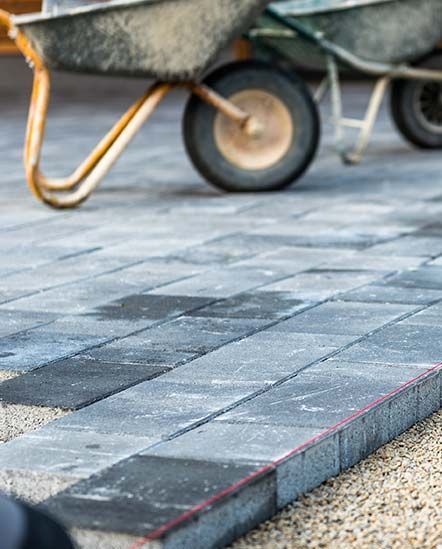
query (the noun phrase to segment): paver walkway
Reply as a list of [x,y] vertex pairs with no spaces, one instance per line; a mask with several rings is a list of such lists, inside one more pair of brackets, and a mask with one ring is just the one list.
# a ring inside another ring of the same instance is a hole
[[[83,531],[113,532],[130,537],[112,537],[125,548],[133,536],[150,536],[171,547],[207,547],[229,542],[294,498],[351,465],[418,420],[440,407],[442,344],[442,157],[437,153],[414,152],[397,137],[384,113],[366,161],[359,168],[343,168],[329,149],[331,133],[326,129],[318,161],[300,184],[288,192],[264,195],[220,195],[200,180],[185,157],[179,136],[180,95],[164,104],[93,198],[78,211],[54,212],[33,201],[24,185],[20,159],[25,120],[26,95],[8,90],[3,83],[0,145],[0,392],[4,429],[13,439],[0,446],[0,486],[40,501],[83,536],[85,546],[99,547],[98,537]],[[66,172],[105,130],[142,83],[113,86],[86,79],[76,81],[64,76],[60,85],[68,99],[55,101],[46,147],[49,172]],[[28,85],[26,73],[16,61],[2,60],[3,68],[20,90]],[[351,110],[363,105],[365,86],[352,85],[347,97]],[[63,417],[31,430],[58,414]]]

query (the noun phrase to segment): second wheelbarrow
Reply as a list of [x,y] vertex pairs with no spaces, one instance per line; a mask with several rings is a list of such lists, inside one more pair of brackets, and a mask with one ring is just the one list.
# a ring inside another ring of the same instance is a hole
[[[414,145],[424,148],[442,148],[442,53],[434,48],[442,38],[442,1],[437,0],[279,0],[268,7],[249,36],[263,57],[270,57],[276,65],[280,59],[311,68],[326,70],[327,75],[317,91],[316,98],[318,103],[330,87],[338,150],[345,163],[354,164],[361,160],[368,144],[379,109],[388,87],[392,83],[391,108],[394,122],[404,137]],[[339,73],[349,69],[377,78],[364,120],[350,119],[343,116]],[[344,127],[349,127],[361,130],[355,145],[350,151],[344,144]]]
[[[217,187],[232,191],[262,191],[282,188],[301,175],[309,165],[318,145],[319,125],[316,109],[308,90],[299,79],[266,64],[254,61],[226,65],[205,76],[207,70],[222,49],[234,38],[247,29],[267,4],[267,0],[121,0],[85,5],[79,0],[49,0],[41,13],[15,17],[0,10],[0,22],[7,27],[10,36],[30,62],[35,73],[25,150],[25,165],[28,184],[37,198],[54,207],[65,208],[77,206],[90,195],[165,95],[177,86],[187,87],[192,94],[183,118],[183,134],[189,156],[202,175]],[[153,78],[157,81],[124,115],[72,175],[64,179],[47,179],[39,169],[50,91],[50,73],[51,69],[75,72]]]

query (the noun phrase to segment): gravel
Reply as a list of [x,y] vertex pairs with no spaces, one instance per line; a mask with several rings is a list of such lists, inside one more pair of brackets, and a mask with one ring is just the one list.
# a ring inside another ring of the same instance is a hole
[[17,377],[18,374],[16,372],[8,371],[0,371],[0,382],[4,381]]
[[67,413],[65,410],[45,407],[26,406],[20,405],[15,405],[0,403],[0,443],[6,442],[20,435],[33,430],[57,418],[61,417]]
[[442,412],[439,412],[411,429],[353,468],[330,480],[285,509],[272,520],[265,523],[232,545],[232,549],[258,548],[265,549],[328,548],[332,549],[397,548],[442,549]]

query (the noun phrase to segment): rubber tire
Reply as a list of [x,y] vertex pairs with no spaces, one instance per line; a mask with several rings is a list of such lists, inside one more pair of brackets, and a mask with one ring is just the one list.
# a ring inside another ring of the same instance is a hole
[[[392,118],[398,130],[408,142],[417,147],[423,149],[438,149],[442,148],[442,133],[436,133],[425,127],[419,119],[415,109],[414,95],[421,82],[413,80],[395,80],[392,86],[391,95],[391,110]],[[432,54],[416,65],[417,67],[431,69],[442,70],[442,54],[438,52]]]
[[300,78],[282,71],[264,62],[252,60],[229,63],[214,71],[204,80],[205,84],[227,98],[233,94],[248,89],[261,89],[275,95],[287,106],[296,127],[300,128],[299,132],[294,132],[294,137],[287,153],[279,162],[269,168],[260,170],[250,170],[242,169],[229,162],[219,150],[216,144],[214,134],[214,126],[217,113],[216,109],[194,95],[188,100],[183,119],[183,138],[189,156],[195,167],[206,180],[219,189],[231,192],[263,192],[280,190],[291,184],[305,172],[311,163],[318,148],[320,137],[320,124],[318,110],[307,87]]

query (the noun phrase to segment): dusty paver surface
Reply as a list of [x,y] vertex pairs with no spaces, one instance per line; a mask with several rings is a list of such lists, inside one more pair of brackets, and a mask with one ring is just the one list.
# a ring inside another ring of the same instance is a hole
[[[2,420],[0,455],[1,488],[41,502],[78,531],[117,532],[127,547],[129,537],[176,530],[175,545],[194,547],[229,541],[295,498],[337,473],[440,407],[440,372],[436,367],[442,360],[442,193],[439,154],[412,151],[394,132],[384,112],[367,160],[358,168],[344,169],[329,149],[330,133],[326,128],[319,159],[301,183],[286,193],[260,195],[220,195],[198,178],[184,155],[178,129],[183,97],[179,95],[164,104],[93,198],[78,211],[56,213],[34,202],[24,187],[21,156],[27,98],[20,90],[28,87],[27,74],[15,61],[4,60],[4,71],[14,77],[2,85],[0,241],[0,393]],[[54,104],[45,153],[50,174],[64,173],[78,162],[143,85],[62,78]],[[346,96],[351,110],[362,106],[366,87],[355,84]],[[198,516],[196,533],[180,533],[188,518]],[[87,534],[83,545],[97,546]]]
[[437,549],[441,548],[442,468],[442,413],[439,412],[418,424],[402,435],[353,468],[304,496],[277,516],[235,543],[231,549],[272,548],[284,549],[319,548],[366,548],[379,547],[392,548],[409,547],[425,549]]

